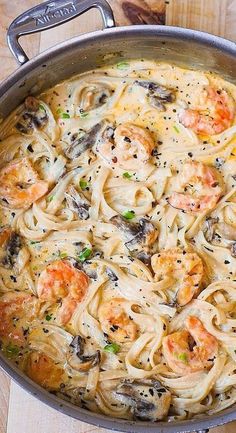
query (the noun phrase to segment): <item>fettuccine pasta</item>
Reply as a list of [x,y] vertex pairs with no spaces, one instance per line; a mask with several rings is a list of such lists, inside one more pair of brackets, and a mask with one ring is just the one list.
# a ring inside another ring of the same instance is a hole
[[156,421],[191,418],[202,413],[214,414],[236,403],[236,157],[235,86],[210,72],[188,70],[172,65],[142,59],[100,68],[72,78],[36,97],[30,96],[0,125],[0,334],[1,350],[28,376],[47,390],[88,410],[119,418]]

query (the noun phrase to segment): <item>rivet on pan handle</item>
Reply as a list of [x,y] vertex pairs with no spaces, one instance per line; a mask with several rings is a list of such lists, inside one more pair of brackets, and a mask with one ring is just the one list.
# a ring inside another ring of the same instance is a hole
[[114,16],[111,8],[106,0],[56,0],[54,1],[47,1],[36,6],[28,10],[15,19],[10,26],[7,35],[7,39],[10,50],[20,65],[26,63],[29,59],[18,41],[19,37],[25,35],[34,33],[49,29],[66,22],[82,14],[92,8],[97,8],[101,14],[103,20],[104,28],[110,28],[115,26]]

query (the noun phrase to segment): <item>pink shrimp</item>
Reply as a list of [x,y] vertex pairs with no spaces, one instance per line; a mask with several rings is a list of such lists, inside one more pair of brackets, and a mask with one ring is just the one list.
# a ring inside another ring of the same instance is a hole
[[179,116],[180,122],[186,127],[191,129],[198,134],[207,135],[213,135],[218,134],[222,132],[226,129],[230,127],[234,118],[235,114],[235,103],[232,97],[224,90],[217,90],[209,86],[205,90],[205,97],[206,103],[210,104],[210,108],[201,110],[187,109],[182,112]]
[[164,250],[157,254],[153,255],[151,261],[152,267],[155,273],[155,280],[158,281],[164,277],[169,276],[175,279],[177,287],[176,298],[178,305],[183,306],[190,302],[194,296],[197,296],[200,290],[203,277],[203,264],[201,259],[197,254],[183,251],[179,248],[173,248],[168,250]]
[[141,127],[131,123],[120,124],[115,130],[114,137],[115,138],[107,136],[106,131],[102,140],[98,147],[98,151],[102,158],[111,164],[116,164],[125,169],[137,169],[141,164],[145,164],[150,158],[155,145],[154,141],[149,131]]
[[22,208],[27,209],[33,203],[46,194],[48,188],[48,184],[46,181],[40,180],[38,174],[32,166],[28,158],[24,158],[22,159],[15,159],[3,168],[0,172],[0,198],[6,200],[10,207],[17,209]]
[[202,163],[195,161],[191,161],[184,164],[183,169],[178,178],[180,187],[185,192],[174,192],[168,199],[169,204],[175,208],[184,210],[187,213],[197,213],[213,209],[221,196],[223,191],[222,187],[219,183],[220,177],[214,168],[208,166]]
[[[184,375],[212,367],[213,359],[216,355],[218,350],[218,342],[216,338],[207,331],[200,320],[194,316],[189,316],[186,320],[185,325],[187,329],[181,330],[167,336],[163,338],[163,355],[169,366],[177,374]],[[191,349],[189,345],[192,337],[196,345]]]
[[105,302],[100,306],[99,311],[99,320],[101,324],[103,331],[108,334],[109,338],[114,341],[122,343],[134,341],[137,335],[137,326],[135,322],[128,316],[124,308],[124,299],[120,298],[113,298]]
[[[21,324],[21,319],[24,321],[31,321],[33,317],[35,317],[37,312],[40,305],[37,298],[33,295],[29,293],[23,292],[9,292],[0,297],[0,337],[9,341],[13,342],[17,345],[24,345],[26,341]],[[13,319],[17,317],[17,326]]]
[[65,325],[69,322],[77,306],[83,299],[87,291],[89,279],[85,273],[77,269],[67,260],[57,260],[48,265],[42,272],[38,281],[37,292],[41,301],[48,301],[53,304],[62,299],[62,304],[57,315],[57,319],[60,324]]
[[60,385],[63,381],[65,375],[63,369],[58,365],[49,357],[45,353],[33,352],[28,357],[25,371],[28,376],[35,382],[45,388],[53,390],[54,389],[58,389]]

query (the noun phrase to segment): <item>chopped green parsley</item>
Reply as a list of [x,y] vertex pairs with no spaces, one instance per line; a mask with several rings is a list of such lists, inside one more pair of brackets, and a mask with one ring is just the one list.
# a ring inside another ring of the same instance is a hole
[[124,172],[123,175],[124,178],[129,179],[132,177],[132,174],[128,173],[129,172]]
[[129,67],[129,63],[127,62],[123,62],[125,61],[117,63],[117,69],[122,70],[124,70],[128,68]]
[[78,259],[82,262],[83,262],[88,259],[91,255],[92,251],[90,248],[84,248],[80,253],[78,257]]
[[129,220],[133,219],[135,216],[135,212],[133,210],[129,210],[123,213],[123,217]]
[[118,351],[119,353],[120,347],[118,344],[114,343],[109,343],[111,344],[107,344],[104,348],[104,351],[107,352],[116,354]]
[[81,189],[84,190],[86,189],[88,185],[87,181],[81,179],[79,183]]

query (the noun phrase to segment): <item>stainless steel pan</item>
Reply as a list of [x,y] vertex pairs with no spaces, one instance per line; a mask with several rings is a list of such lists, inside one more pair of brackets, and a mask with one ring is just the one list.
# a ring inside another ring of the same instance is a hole
[[[205,33],[182,28],[163,26],[146,26],[122,27],[116,28],[112,11],[106,0],[58,0],[46,2],[26,12],[14,20],[8,31],[8,43],[11,50],[21,67],[0,85],[0,117],[5,117],[24,100],[29,93],[36,94],[75,74],[106,64],[117,62],[125,58],[131,59],[143,57],[149,59],[157,59],[192,68],[211,70],[220,74],[232,82],[236,82],[236,46],[233,42]],[[105,416],[91,413],[62,400],[42,389],[28,378],[0,353],[0,365],[7,374],[26,390],[48,405],[70,416],[85,422],[110,429],[127,432],[141,433],[145,432],[150,433],[205,432],[212,427],[236,420],[236,409],[232,408],[223,411],[217,415],[206,415],[194,420],[169,423],[163,422],[152,424],[147,422],[122,420],[109,418]],[[92,8],[98,8],[103,18],[104,30],[98,31],[74,38],[44,52],[33,59],[29,60],[18,41],[19,36],[41,31],[62,24]]]

